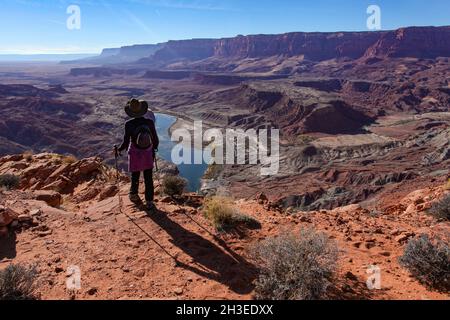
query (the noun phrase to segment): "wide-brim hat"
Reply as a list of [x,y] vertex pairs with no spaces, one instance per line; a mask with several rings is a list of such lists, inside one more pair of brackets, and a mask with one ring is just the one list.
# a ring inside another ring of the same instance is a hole
[[135,118],[143,117],[148,111],[148,103],[145,101],[140,101],[136,99],[131,99],[127,104],[124,109],[128,116]]

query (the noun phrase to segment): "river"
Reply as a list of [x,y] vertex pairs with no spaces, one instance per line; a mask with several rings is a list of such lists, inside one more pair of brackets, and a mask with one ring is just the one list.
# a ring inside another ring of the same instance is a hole
[[[165,160],[171,162],[171,156],[172,148],[177,144],[171,141],[170,136],[169,130],[171,126],[175,123],[177,119],[176,117],[164,114],[156,114],[156,127],[160,141],[159,151],[158,156],[162,157]],[[189,192],[196,192],[200,190],[201,184],[201,179],[207,169],[208,165],[204,163],[200,165],[188,165],[184,164],[177,166],[180,172],[180,176],[184,178],[189,182],[187,188]],[[195,150],[195,152],[203,152],[200,150]]]

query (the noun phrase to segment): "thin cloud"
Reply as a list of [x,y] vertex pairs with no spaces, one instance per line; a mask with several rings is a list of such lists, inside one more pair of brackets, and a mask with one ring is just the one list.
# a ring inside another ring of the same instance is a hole
[[132,22],[133,22],[138,26],[144,31],[152,36],[154,36],[155,35],[151,28],[147,26],[147,24],[142,20],[138,17],[132,13],[126,10],[127,11],[124,11],[128,16]]

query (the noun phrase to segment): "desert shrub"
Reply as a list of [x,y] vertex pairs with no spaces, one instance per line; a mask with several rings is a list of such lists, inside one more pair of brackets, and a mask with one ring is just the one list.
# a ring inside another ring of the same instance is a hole
[[429,209],[429,213],[433,216],[440,220],[450,220],[450,195],[448,195],[440,201],[433,204],[433,206]]
[[22,265],[10,265],[0,272],[0,300],[32,300],[36,299],[35,293],[36,287],[37,271],[35,267],[26,267]]
[[67,155],[69,156],[64,156],[62,160],[64,162],[62,163],[68,164],[72,164],[78,161],[78,160],[75,156],[71,155]]
[[5,175],[0,175],[0,187],[3,187],[9,190],[14,189],[18,187],[20,183],[20,179],[18,176],[9,174],[3,174]]
[[223,169],[223,167],[222,165],[214,164],[210,164],[203,177],[205,179],[217,179]]
[[258,221],[251,217],[240,213],[234,206],[231,199],[223,197],[214,196],[210,198],[206,199],[203,208],[203,212],[205,216],[209,219],[217,230],[222,231],[226,231],[234,228],[239,226],[243,226],[251,228],[257,228],[261,226]]
[[31,161],[33,157],[33,151],[29,150],[25,151],[23,154],[23,158],[27,161]]
[[327,290],[330,284],[336,268],[338,256],[338,249],[336,243],[328,238],[324,233],[319,233],[312,229],[302,229],[299,234],[286,234],[264,240],[253,247],[251,252],[260,269],[259,277],[255,283],[256,298],[267,300],[318,300],[327,298]]
[[162,192],[167,195],[173,197],[182,195],[185,189],[187,184],[186,180],[178,176],[168,175],[163,178],[162,185]]
[[298,143],[307,145],[311,143],[315,140],[314,138],[308,135],[302,134],[297,137],[297,141]]
[[400,264],[410,271],[411,274],[423,284],[429,287],[448,292],[450,289],[450,248],[448,244],[440,239],[435,239],[433,242],[428,235],[421,235],[419,238],[410,240],[407,245],[402,256],[399,260]]
[[444,186],[445,190],[450,190],[450,179],[446,182],[448,183]]

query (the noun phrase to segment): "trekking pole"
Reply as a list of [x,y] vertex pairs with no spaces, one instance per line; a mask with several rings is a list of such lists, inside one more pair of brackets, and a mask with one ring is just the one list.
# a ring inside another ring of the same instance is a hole
[[154,159],[156,172],[160,171],[159,170],[158,165],[157,155],[155,150],[154,152]]
[[118,163],[119,153],[118,146],[116,145],[114,145],[115,162],[116,173],[117,174],[116,176],[118,182],[120,177],[119,174],[119,167]]
[[160,244],[147,232],[134,221],[127,213],[122,210],[123,205],[121,196],[120,195],[119,183],[120,175],[118,163],[119,151],[118,153],[118,148],[115,144],[114,148],[115,158],[115,165],[117,173],[117,176],[116,185],[119,190],[118,194],[119,200],[119,212],[126,216],[129,221],[133,224],[143,233],[153,242],[168,256],[175,262],[176,267],[182,266],[183,264],[174,256],[169,252]]

